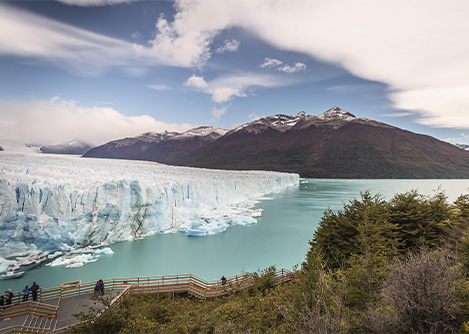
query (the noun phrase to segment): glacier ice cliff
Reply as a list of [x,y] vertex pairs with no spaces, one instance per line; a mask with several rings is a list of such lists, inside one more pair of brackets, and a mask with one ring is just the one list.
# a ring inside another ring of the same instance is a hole
[[[246,203],[269,193],[274,193],[299,184],[299,176],[295,174],[257,171],[223,171],[170,166],[149,162],[81,158],[77,156],[44,155],[30,152],[11,152],[7,150],[1,153],[0,166],[0,256],[4,258],[79,248],[90,246],[105,245],[167,231],[176,231],[180,228],[188,230],[195,222],[209,216],[208,225],[222,231],[224,226],[216,221],[240,221],[250,223],[259,212],[253,210],[250,218],[246,218]],[[212,212],[219,212],[218,218]]]

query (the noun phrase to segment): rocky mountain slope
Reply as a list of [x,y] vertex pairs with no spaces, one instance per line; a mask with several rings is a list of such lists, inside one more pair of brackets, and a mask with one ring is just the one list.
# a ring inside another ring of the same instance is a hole
[[186,131],[183,133],[172,132],[156,133],[149,132],[136,137],[126,138],[113,141],[97,147],[87,152],[84,157],[114,158],[125,159],[145,160],[171,164],[178,164],[177,162],[184,158],[188,155],[224,135],[228,131],[221,129],[208,126],[203,126]]
[[278,115],[266,117],[240,126],[230,131],[207,127],[197,128],[183,134],[169,133],[151,135],[158,139],[149,140],[147,135],[111,142],[87,152],[85,156],[147,160],[170,164],[199,167],[223,169],[249,169],[282,171],[299,173],[303,177],[328,178],[469,178],[469,153],[455,146],[429,136],[417,134],[383,123],[363,118],[358,118],[336,106],[319,115],[307,115],[303,112],[293,115]]

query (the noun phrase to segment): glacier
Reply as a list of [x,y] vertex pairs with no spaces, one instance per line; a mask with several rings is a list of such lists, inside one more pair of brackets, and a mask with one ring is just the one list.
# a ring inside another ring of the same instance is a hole
[[17,257],[13,269],[47,259],[54,262],[54,255],[86,247],[100,247],[117,242],[136,239],[157,233],[181,231],[189,235],[206,235],[223,232],[229,225],[245,225],[255,223],[261,211],[252,209],[256,200],[266,194],[279,192],[291,186],[298,186],[300,177],[296,174],[262,171],[237,171],[215,170],[170,166],[152,162],[85,158],[77,156],[51,155],[40,154],[33,148],[16,149],[2,143],[6,151],[0,152],[0,246],[0,270],[5,272],[13,257]]

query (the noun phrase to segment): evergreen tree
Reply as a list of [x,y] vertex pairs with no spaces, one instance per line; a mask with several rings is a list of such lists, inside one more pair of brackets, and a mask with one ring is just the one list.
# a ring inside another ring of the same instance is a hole
[[464,194],[466,195],[460,195],[456,200],[454,203],[455,212],[456,218],[457,221],[465,220],[469,219],[469,194]]
[[335,213],[329,209],[325,212],[310,244],[314,248],[319,248],[323,251],[328,265],[332,268],[338,268],[347,263],[352,254],[361,255],[367,254],[368,257],[375,257],[377,254],[386,255],[394,254],[400,242],[397,233],[397,225],[390,222],[387,204],[380,195],[372,196],[368,190],[365,193],[361,193],[361,200],[353,199],[348,204],[344,205],[344,209]]
[[398,225],[400,239],[402,242],[400,249],[401,253],[404,253],[411,249],[415,249],[422,246],[426,246],[433,247],[437,246],[444,229],[447,225],[446,219],[451,216],[451,206],[446,202],[447,196],[442,192],[438,192],[432,197],[428,199],[414,190],[405,193],[396,195],[391,199],[389,210],[391,222]]

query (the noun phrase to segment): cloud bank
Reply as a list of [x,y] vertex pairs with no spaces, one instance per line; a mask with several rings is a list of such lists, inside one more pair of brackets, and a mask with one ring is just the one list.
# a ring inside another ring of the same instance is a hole
[[[120,68],[133,75],[142,75],[148,67],[155,66],[202,67],[210,56],[210,45],[218,31],[208,30],[203,31],[197,30],[194,35],[183,25],[168,22],[163,16],[156,18],[155,38],[143,44],[133,43],[92,32],[0,3],[0,55],[10,55],[43,60],[55,64],[80,75],[91,76],[99,75],[110,68]],[[63,0],[70,4],[88,6],[106,5],[131,1],[108,0]],[[233,50],[240,45],[232,41],[225,46],[225,51]]]
[[[307,1],[303,0],[175,0],[175,18],[156,17],[155,37],[146,44],[135,44],[94,33],[27,12],[0,4],[0,54],[39,58],[88,75],[94,75],[110,67],[120,67],[138,76],[146,66],[164,65],[201,68],[211,57],[210,50],[214,37],[224,30],[238,27],[254,35],[278,49],[300,53],[344,68],[356,76],[388,85],[390,98],[395,108],[418,113],[420,123],[437,127],[469,128],[469,93],[469,44],[466,39],[469,34],[469,0],[432,1],[420,0],[356,0]],[[217,87],[210,81],[212,99],[222,102],[236,96],[243,96],[245,90],[250,84]],[[285,72],[301,70],[301,63],[282,67]],[[95,3],[99,0],[88,0]]]
[[[360,0],[356,1],[340,0],[327,1],[281,0],[229,0],[217,2],[209,0],[190,1],[182,0],[176,2],[178,13],[171,25],[172,31],[177,33],[175,41],[184,41],[185,49],[192,49],[187,45],[192,44],[193,56],[204,62],[209,55],[202,46],[210,43],[209,39],[221,30],[236,27],[244,28],[278,49],[302,53],[323,61],[343,67],[356,76],[387,84],[395,108],[416,111],[420,116],[419,122],[431,126],[469,128],[469,119],[466,115],[469,108],[469,45],[466,40],[469,35],[469,22],[466,17],[469,12],[469,2],[464,0],[434,1],[417,0],[413,1],[395,0],[376,1],[372,0]],[[287,72],[294,68],[284,67]]]
[[10,102],[0,101],[0,139],[13,139],[28,143],[52,143],[56,144],[75,139],[81,139],[96,145],[102,144],[109,141],[130,136],[135,136],[148,131],[162,132],[166,130],[183,132],[195,126],[187,123],[183,124],[167,123],[159,121],[148,115],[134,116],[126,116],[110,107],[87,107],[79,106],[73,101],[60,100],[57,96],[48,101],[42,100],[25,103]]
[[133,68],[138,56],[134,46],[130,43],[91,32],[62,23],[31,13],[0,4],[0,55],[13,55],[28,58],[39,58],[85,75],[95,75],[101,73],[105,68],[112,67]]

